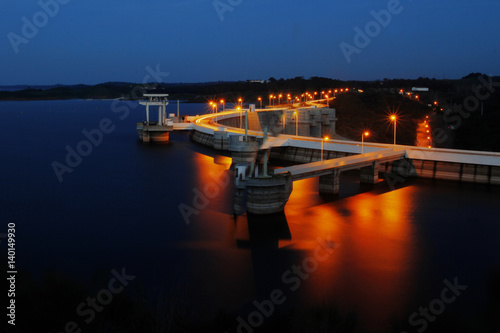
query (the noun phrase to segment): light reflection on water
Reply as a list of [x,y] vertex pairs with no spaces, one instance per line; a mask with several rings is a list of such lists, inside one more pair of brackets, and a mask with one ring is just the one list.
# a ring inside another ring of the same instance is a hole
[[[318,179],[296,181],[284,214],[269,218],[240,216],[235,220],[232,211],[232,186],[219,185],[207,194],[211,197],[185,222],[179,211],[179,203],[194,207],[195,189],[204,194],[206,184],[224,184],[230,158],[224,157],[214,158],[218,152],[190,142],[188,133],[173,133],[169,145],[146,145],[138,143],[134,122],[142,120],[143,114],[132,113],[125,121],[118,120],[107,102],[71,102],[15,103],[1,104],[2,132],[8,161],[22,161],[18,164],[4,163],[1,175],[6,195],[2,204],[3,221],[15,221],[23,238],[18,250],[26,270],[41,273],[49,269],[63,272],[78,280],[102,269],[107,271],[123,266],[138,276],[134,283],[147,285],[154,293],[163,288],[179,288],[172,281],[181,281],[185,299],[195,318],[213,318],[222,312],[248,314],[253,300],[267,298],[271,289],[280,288],[287,292],[287,302],[279,308],[285,310],[300,305],[332,304],[342,310],[356,312],[364,325],[383,328],[396,316],[405,321],[412,312],[439,295],[443,279],[457,277],[471,288],[454,306],[466,312],[476,306],[481,312],[490,301],[489,274],[500,266],[499,188],[420,180],[407,182],[392,192],[384,181],[373,186],[359,185],[359,172],[349,172],[341,175],[340,195],[335,199],[318,195]],[[74,147],[82,138],[81,130],[94,128],[103,116],[113,119],[116,128],[73,173],[65,175],[65,182],[59,185],[50,166],[53,160],[64,161],[66,143]],[[332,253],[293,293],[282,275],[315,253],[318,237],[336,243]],[[19,126],[19,113],[11,110],[24,110],[24,126]],[[53,112],[41,112],[36,106],[50,106]]]
[[[415,253],[411,237],[413,232],[412,217],[414,207],[412,203],[412,186],[389,192],[378,194],[367,192],[321,204],[322,199],[317,193],[317,178],[294,182],[294,190],[286,209],[287,216],[294,240],[300,243],[302,239],[310,239],[315,237],[328,238],[336,243],[335,251],[327,261],[321,262],[311,282],[305,284],[304,293],[308,297],[304,300],[312,305],[331,300],[341,300],[341,307],[348,307],[364,317],[362,321],[373,327],[379,326],[392,316],[401,315],[400,311],[405,305],[406,295],[413,289],[411,274],[414,269]],[[303,257],[313,256],[314,243],[304,249]]]
[[[199,246],[208,239],[219,242],[217,246],[205,244],[201,247],[205,250],[210,247],[209,254],[196,253],[191,270],[192,276],[217,272],[217,278],[203,279],[196,288],[198,296],[202,293],[208,298],[224,299],[224,306],[242,304],[255,298],[265,298],[271,290],[278,288],[287,290],[290,286],[283,282],[283,274],[293,265],[301,265],[305,257],[314,257],[314,251],[318,245],[318,238],[335,243],[334,251],[326,260],[318,263],[318,268],[288,297],[301,305],[316,306],[326,303],[358,314],[361,323],[383,330],[387,321],[404,315],[407,300],[414,289],[412,277],[416,255],[412,240],[414,206],[412,196],[414,190],[411,186],[392,191],[366,192],[338,198],[327,198],[318,194],[318,178],[294,182],[294,189],[283,216],[262,217],[258,216],[240,216],[234,221],[228,200],[231,196],[232,186],[218,186],[220,193],[211,199],[201,215],[191,237],[200,241]],[[217,184],[213,175],[219,175],[219,181],[230,174],[225,163],[214,164],[213,157],[198,154],[194,159],[198,186],[202,191],[207,184]],[[350,174],[344,182],[357,182],[356,175]]]
[[[443,279],[453,277],[445,274],[459,274],[461,269],[448,267],[448,273],[435,271],[430,275],[424,275],[431,269],[426,240],[422,238],[422,227],[432,212],[437,213],[450,203],[444,201],[436,208],[436,198],[441,198],[432,185],[409,181],[399,188],[391,191],[384,180],[375,185],[359,185],[359,172],[353,171],[342,174],[340,195],[336,197],[318,195],[318,178],[294,182],[294,189],[285,209],[285,214],[266,217],[241,215],[235,220],[232,214],[232,194],[230,185],[219,194],[198,217],[196,231],[192,236],[203,243],[192,257],[190,277],[203,275],[204,280],[193,288],[193,298],[209,299],[213,316],[221,309],[234,308],[243,316],[252,310],[252,300],[268,298],[271,290],[280,289],[286,292],[287,302],[280,308],[285,311],[296,306],[304,307],[331,306],[343,312],[356,314],[359,325],[372,331],[386,331],[393,321],[406,323],[409,315],[419,307],[415,305],[418,299],[433,297],[419,295],[423,283],[441,284]],[[319,262],[317,267],[306,279],[302,279],[297,290],[292,291],[290,275],[284,276],[294,265],[301,266],[307,258],[313,258],[318,244],[318,238],[335,243],[334,250],[327,260]],[[225,173],[229,163],[214,164],[214,158],[198,156],[196,162],[198,188],[214,179],[207,172]],[[447,194],[451,190],[441,190]]]

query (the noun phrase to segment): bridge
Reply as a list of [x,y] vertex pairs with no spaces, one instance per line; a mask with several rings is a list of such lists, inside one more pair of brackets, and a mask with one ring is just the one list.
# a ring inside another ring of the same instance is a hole
[[[431,148],[341,140],[324,141],[320,138],[286,134],[264,139],[264,132],[227,125],[227,120],[242,118],[242,111],[231,110],[224,112],[199,116],[192,119],[191,136],[193,140],[220,150],[232,151],[233,161],[254,163],[256,155],[251,152],[258,146],[261,151],[265,151],[264,162],[269,157],[294,162],[298,165],[267,171],[267,163],[258,175],[252,173],[247,182],[248,200],[248,211],[259,214],[276,212],[282,210],[293,188],[292,183],[296,180],[319,177],[319,189],[321,193],[335,194],[339,193],[339,176],[341,172],[354,169],[360,169],[361,182],[373,184],[379,181],[379,173],[389,173],[397,177],[416,177],[500,185],[500,153],[449,149]],[[285,113],[287,108],[277,108],[257,110],[252,113],[279,112]],[[318,105],[312,104],[300,108],[307,110],[318,108]],[[248,125],[248,112],[245,110],[245,118]]]
[[274,174],[283,174],[290,173],[291,177],[293,181],[316,177],[319,177],[319,189],[320,193],[331,194],[339,194],[339,177],[341,172],[354,169],[361,169],[361,182],[364,183],[374,184],[378,182],[379,177],[379,167],[381,163],[397,161],[405,158],[406,154],[406,150],[396,149],[385,149],[380,151],[321,161],[281,168],[274,170]]

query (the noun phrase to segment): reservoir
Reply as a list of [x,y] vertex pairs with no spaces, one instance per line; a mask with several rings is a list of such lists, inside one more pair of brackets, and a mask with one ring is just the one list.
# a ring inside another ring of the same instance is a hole
[[[46,277],[54,275],[87,292],[60,306],[73,310],[39,329],[62,331],[67,320],[86,325],[74,310],[88,296],[93,295],[106,285],[114,269],[135,276],[126,292],[134,302],[139,292],[156,321],[161,323],[171,316],[178,327],[215,327],[221,332],[245,332],[258,328],[271,331],[274,323],[297,321],[299,327],[335,327],[334,322],[345,323],[346,331],[407,331],[496,327],[493,314],[499,310],[500,256],[500,187],[409,178],[392,189],[385,181],[372,185],[359,185],[359,171],[342,173],[339,197],[331,198],[318,194],[318,179],[297,180],[284,213],[268,217],[232,215],[231,157],[190,141],[189,132],[172,132],[169,144],[145,144],[138,141],[136,123],[145,120],[145,111],[134,102],[69,100],[64,101],[0,102],[0,138],[2,142],[1,182],[2,186],[1,217],[4,234],[8,223],[16,223],[17,265],[31,285],[48,288]],[[181,104],[181,114],[197,115],[211,111],[201,104]],[[19,280],[19,310],[23,307],[22,288],[29,288]],[[176,107],[174,102],[166,108],[168,113],[176,113]],[[428,308],[427,316],[420,308]]]

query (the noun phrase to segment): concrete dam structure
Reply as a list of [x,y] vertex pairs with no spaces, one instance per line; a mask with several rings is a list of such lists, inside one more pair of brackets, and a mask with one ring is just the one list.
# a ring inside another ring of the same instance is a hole
[[[323,193],[337,194],[339,189],[339,175],[345,170],[360,169],[360,182],[372,184],[380,181],[380,174],[391,177],[385,180],[397,183],[409,177],[414,177],[496,185],[500,185],[500,153],[431,148],[397,145],[335,140],[324,141],[318,136],[330,135],[335,138],[335,114],[330,109],[313,106],[299,111],[280,109],[262,110],[255,112],[240,112],[236,111],[200,116],[193,124],[191,135],[192,140],[219,150],[230,151],[236,163],[248,163],[245,187],[247,201],[246,206],[248,212],[256,214],[268,214],[282,211],[293,188],[293,180],[317,177],[319,181],[319,191]],[[296,166],[267,170],[267,158],[297,163]],[[266,126],[274,136],[265,139],[263,131]],[[309,136],[289,134],[295,131]],[[266,163],[258,168],[259,160]],[[241,127],[247,122],[246,131]]]

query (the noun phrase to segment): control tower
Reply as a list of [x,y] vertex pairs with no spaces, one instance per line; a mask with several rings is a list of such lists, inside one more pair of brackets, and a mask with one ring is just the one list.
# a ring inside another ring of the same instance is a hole
[[[173,123],[171,119],[166,118],[166,107],[168,104],[168,94],[143,94],[143,96],[148,99],[139,101],[139,104],[146,106],[146,120],[137,124],[137,128],[139,139],[143,142],[169,142],[169,132],[173,131]],[[157,107],[158,113],[158,121],[150,121],[150,107],[154,108]]]

